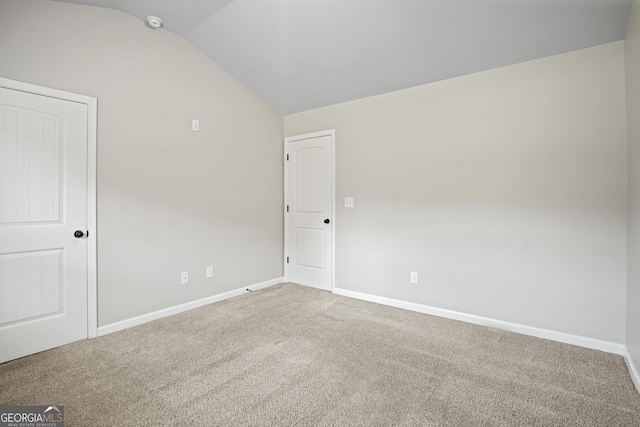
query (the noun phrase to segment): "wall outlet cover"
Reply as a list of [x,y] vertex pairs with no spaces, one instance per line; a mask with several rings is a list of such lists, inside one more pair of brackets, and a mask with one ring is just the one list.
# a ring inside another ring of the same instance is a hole
[[418,272],[412,271],[410,274],[410,282],[416,284],[418,283]]

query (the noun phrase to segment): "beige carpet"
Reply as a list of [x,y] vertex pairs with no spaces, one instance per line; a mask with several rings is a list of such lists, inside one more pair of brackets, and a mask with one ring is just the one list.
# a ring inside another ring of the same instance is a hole
[[622,357],[592,350],[364,302],[292,284],[282,284],[92,340],[83,341],[0,365],[0,405],[65,405],[66,426],[430,426],[640,426],[640,396],[634,388]]

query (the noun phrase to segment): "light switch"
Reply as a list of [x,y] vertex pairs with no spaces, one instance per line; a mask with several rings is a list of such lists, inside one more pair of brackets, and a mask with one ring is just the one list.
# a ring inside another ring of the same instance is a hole
[[195,131],[199,131],[199,120],[195,119],[193,119],[192,122],[192,130]]
[[350,208],[354,207],[354,198],[352,197],[345,197],[344,201],[344,205],[346,208]]

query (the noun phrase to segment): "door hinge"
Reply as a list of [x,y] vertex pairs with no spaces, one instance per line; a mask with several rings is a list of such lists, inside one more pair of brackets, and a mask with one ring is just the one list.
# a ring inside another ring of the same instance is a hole
[[286,212],[289,212],[289,205],[287,205],[286,208]]
[[289,258],[287,255],[286,260],[286,262],[289,263]]
[[289,161],[289,154],[286,155],[286,160]]

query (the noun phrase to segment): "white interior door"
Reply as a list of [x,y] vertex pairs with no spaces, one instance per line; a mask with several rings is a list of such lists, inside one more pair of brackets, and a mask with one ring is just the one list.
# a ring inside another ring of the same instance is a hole
[[[88,337],[87,304],[87,181],[88,107],[84,104],[0,87],[0,362],[14,359]],[[73,235],[78,229],[85,235],[79,237]]]
[[286,161],[285,240],[285,274],[287,281],[332,291],[333,263],[333,239],[334,219],[333,196],[334,191],[333,168],[334,131],[292,137],[285,140]]

